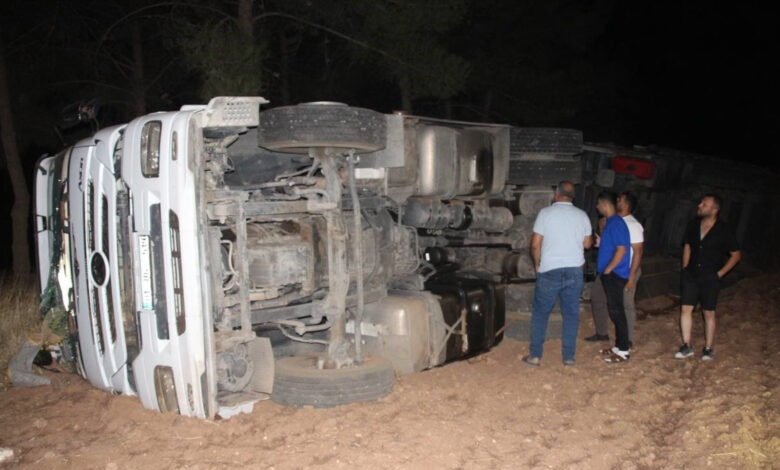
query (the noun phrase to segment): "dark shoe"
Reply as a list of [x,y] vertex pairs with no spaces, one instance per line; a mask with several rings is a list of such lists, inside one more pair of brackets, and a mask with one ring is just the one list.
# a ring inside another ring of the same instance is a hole
[[714,353],[712,348],[703,347],[701,359],[703,361],[709,361],[713,360]]
[[692,347],[688,344],[687,343],[682,345],[674,357],[677,359],[683,359],[691,357],[694,355],[694,351]]
[[609,341],[609,336],[607,335],[601,335],[597,333],[593,335],[588,337],[584,338],[585,341],[592,342],[605,341]]
[[533,367],[539,367],[540,363],[540,358],[531,356],[532,355],[526,355],[528,356],[524,356],[521,360],[526,364]]

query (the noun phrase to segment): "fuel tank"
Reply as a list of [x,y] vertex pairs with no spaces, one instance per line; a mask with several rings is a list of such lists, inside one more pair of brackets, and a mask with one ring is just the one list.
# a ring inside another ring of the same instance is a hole
[[403,126],[399,126],[401,137],[389,144],[385,152],[402,155],[395,160],[403,161],[403,166],[388,168],[388,186],[409,188],[405,195],[438,199],[467,198],[480,199],[499,193],[503,190],[509,168],[509,126],[428,119],[410,116],[404,116]]

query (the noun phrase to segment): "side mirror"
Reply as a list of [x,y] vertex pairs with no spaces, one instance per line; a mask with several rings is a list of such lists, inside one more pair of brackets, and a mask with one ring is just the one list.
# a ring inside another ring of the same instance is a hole
[[56,124],[57,128],[62,130],[72,128],[82,123],[95,121],[99,110],[99,103],[95,98],[88,100],[74,103],[67,106],[61,111]]

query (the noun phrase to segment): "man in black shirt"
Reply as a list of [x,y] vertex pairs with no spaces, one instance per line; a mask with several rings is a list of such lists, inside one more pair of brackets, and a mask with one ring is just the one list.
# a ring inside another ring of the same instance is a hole
[[722,201],[717,195],[707,194],[702,198],[697,211],[698,217],[689,223],[685,232],[682,262],[681,318],[680,322],[683,344],[674,357],[680,359],[692,357],[695,352],[690,345],[692,322],[692,312],[696,304],[700,301],[703,309],[705,322],[705,346],[702,352],[702,360],[710,360],[714,357],[712,348],[716,325],[715,313],[720,281],[739,261],[741,256],[737,242],[733,232],[723,221],[717,220]]

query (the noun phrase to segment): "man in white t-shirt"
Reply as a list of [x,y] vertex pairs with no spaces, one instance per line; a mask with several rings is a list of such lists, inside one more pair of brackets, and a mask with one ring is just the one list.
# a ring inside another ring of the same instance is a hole
[[562,181],[556,188],[553,205],[541,210],[534,223],[531,245],[532,256],[537,274],[534,295],[531,323],[531,338],[528,355],[521,359],[528,365],[539,366],[543,350],[549,316],[556,300],[560,299],[562,319],[562,356],[564,365],[574,365],[577,334],[579,325],[579,300],[582,292],[584,280],[583,266],[585,261],[583,251],[592,245],[592,230],[589,218],[586,213],[572,204],[574,197],[574,184],[568,181]]
[[[621,216],[628,227],[631,245],[630,254],[630,275],[625,287],[624,296],[624,307],[626,315],[628,330],[629,345],[633,347],[633,333],[636,317],[635,296],[637,283],[641,275],[640,267],[643,253],[644,235],[644,228],[632,214],[635,210],[638,202],[636,196],[628,192],[624,192],[619,195],[616,206],[617,214]],[[596,334],[585,338],[586,341],[609,341],[608,330],[608,313],[605,293],[598,280],[594,285],[591,292],[591,304],[596,330]]]

